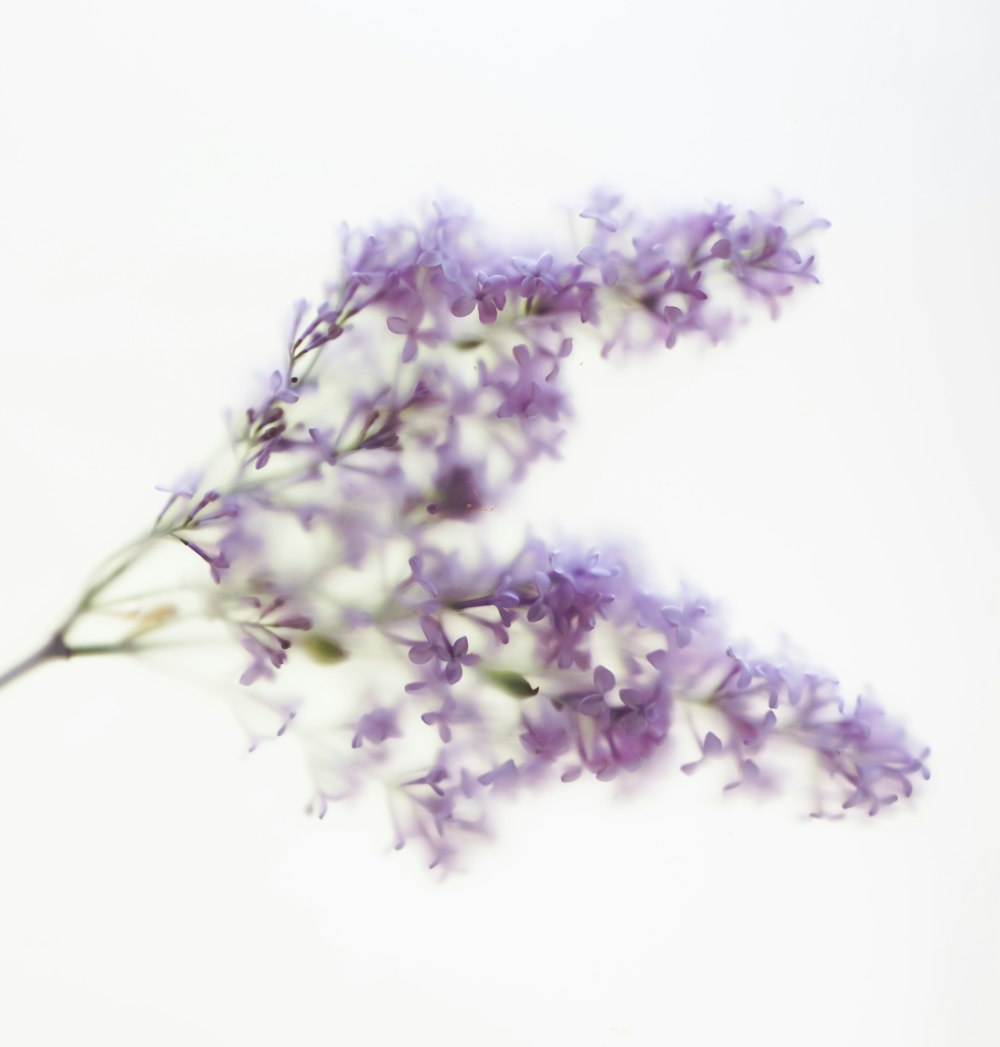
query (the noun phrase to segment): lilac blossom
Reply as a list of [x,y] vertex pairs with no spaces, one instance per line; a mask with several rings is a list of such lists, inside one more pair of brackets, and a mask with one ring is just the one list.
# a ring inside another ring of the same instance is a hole
[[479,271],[476,275],[474,284],[468,292],[460,295],[451,303],[451,311],[455,317],[464,317],[477,310],[480,323],[486,325],[495,323],[499,314],[506,305],[506,291],[507,281],[505,276],[501,274],[488,275]]
[[[816,282],[808,238],[826,223],[797,219],[798,201],[741,216],[727,206],[645,220],[623,210],[620,196],[604,193],[582,210],[578,245],[515,253],[484,243],[470,217],[437,208],[422,226],[396,225],[343,235],[343,272],[314,307],[299,303],[282,359],[262,378],[259,395],[232,424],[227,455],[173,486],[149,533],[109,560],[45,647],[0,678],[0,686],[49,659],[150,649],[186,620],[210,621],[241,659],[232,669],[248,709],[272,718],[273,734],[299,737],[316,783],[311,809],[323,816],[331,801],[371,785],[385,788],[397,849],[416,841],[434,867],[453,864],[467,839],[485,833],[494,800],[544,783],[628,777],[676,754],[686,775],[722,766],[722,791],[776,790],[786,755],[796,752],[817,769],[813,815],[829,818],[858,807],[873,815],[904,797],[928,774],[923,750],[868,698],[849,703],[830,676],[737,652],[703,599],[648,592],[621,555],[582,548],[554,550],[532,539],[514,557],[496,558],[468,526],[496,508],[537,459],[555,456],[572,407],[564,363],[570,357],[718,340],[733,328],[735,300],[762,301],[773,315],[788,293]],[[134,565],[156,553],[173,552],[172,576],[181,578],[160,602],[127,587]],[[129,625],[98,644],[78,639],[78,623],[112,610]],[[316,674],[310,699],[300,704],[280,695],[311,667]],[[325,720],[308,724],[322,696],[332,696]]]
[[517,272],[522,278],[519,289],[520,296],[526,300],[530,300],[541,294],[553,294],[557,290],[552,273],[554,263],[553,254],[547,251],[542,253],[535,262],[525,259],[513,258],[513,264]]
[[352,739],[352,748],[360,748],[366,741],[373,744],[378,745],[392,738],[402,737],[396,722],[396,714],[394,710],[375,708],[370,712],[363,714],[358,722],[356,731]]
[[405,339],[401,358],[403,363],[407,363],[414,359],[421,344],[434,345],[438,339],[438,335],[434,327],[421,328],[421,323],[424,317],[424,308],[419,302],[409,307],[406,316],[389,316],[387,320],[387,328],[394,333],[404,335]]

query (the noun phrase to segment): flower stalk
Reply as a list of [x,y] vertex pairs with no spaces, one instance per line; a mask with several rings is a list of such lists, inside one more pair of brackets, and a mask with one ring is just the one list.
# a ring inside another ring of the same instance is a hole
[[7,686],[34,669],[51,660],[70,658],[72,652],[65,644],[60,635],[56,634],[36,651],[0,675],[0,688]]

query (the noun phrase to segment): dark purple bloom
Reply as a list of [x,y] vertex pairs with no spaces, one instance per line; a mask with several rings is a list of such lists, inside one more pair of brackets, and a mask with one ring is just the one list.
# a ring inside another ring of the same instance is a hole
[[435,495],[434,501],[427,505],[427,511],[433,515],[441,515],[448,518],[465,518],[484,507],[480,491],[482,483],[474,469],[466,465],[456,464],[447,467],[436,476],[434,487]]

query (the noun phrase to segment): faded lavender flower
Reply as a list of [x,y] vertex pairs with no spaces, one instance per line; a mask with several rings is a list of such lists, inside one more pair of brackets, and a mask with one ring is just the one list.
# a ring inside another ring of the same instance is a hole
[[[151,530],[108,561],[47,645],[0,678],[0,686],[49,659],[148,650],[196,614],[224,627],[247,659],[237,674],[247,700],[239,705],[254,749],[262,737],[257,711],[273,719],[265,733],[300,736],[315,779],[314,812],[372,782],[385,787],[398,846],[420,840],[432,865],[448,864],[469,832],[485,830],[492,797],[555,778],[567,783],[587,773],[605,781],[652,764],[670,739],[690,735],[689,774],[708,761],[729,765],[732,788],[775,789],[778,752],[800,750],[817,768],[815,815],[861,806],[873,815],[927,778],[926,756],[871,702],[847,704],[829,677],[734,653],[703,600],[664,600],[644,591],[621,558],[580,550],[555,552],[534,539],[508,562],[499,562],[479,544],[474,526],[539,457],[554,455],[570,409],[561,365],[574,352],[673,345],[694,334],[715,342],[733,329],[732,290],[763,301],[775,316],[779,299],[814,279],[812,256],[796,246],[823,221],[793,224],[798,202],[739,217],[727,207],[644,222],[623,210],[620,197],[600,194],[580,214],[588,241],[571,253],[552,250],[513,256],[482,243],[470,219],[438,209],[423,226],[392,225],[369,234],[343,233],[344,273],[317,306],[299,305],[284,357],[231,430],[232,454],[173,487]],[[169,547],[191,555],[211,582],[182,579],[165,596],[127,588],[141,561]],[[310,702],[274,696],[284,679],[306,663],[324,667],[329,683],[312,676]],[[336,692],[335,709],[308,725],[318,691]],[[110,616],[128,622],[125,631],[93,633]]]

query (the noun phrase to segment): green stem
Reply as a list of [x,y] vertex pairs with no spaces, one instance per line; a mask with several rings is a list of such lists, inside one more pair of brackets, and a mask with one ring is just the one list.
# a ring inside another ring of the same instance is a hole
[[170,530],[166,529],[162,531],[154,531],[120,550],[104,562],[110,564],[120,557],[124,558],[95,581],[85,590],[57,635],[62,636],[75,621],[90,609],[95,598],[113,582],[123,574],[146,553],[155,539],[170,534]]
[[[47,644],[0,675],[0,689],[48,661],[111,654],[124,654],[176,645],[169,642],[139,646],[129,639],[120,642],[105,644],[89,644],[72,647],[66,644],[61,633],[57,633]],[[197,641],[185,641],[184,645],[188,646]]]
[[35,652],[0,675],[0,689],[9,684],[45,662],[56,659],[67,659],[74,653],[64,642],[61,633],[57,633],[45,644]]
[[72,647],[66,643],[65,636],[77,620],[90,610],[96,597],[127,570],[148,550],[150,542],[159,535],[155,533],[131,544],[110,557],[106,563],[114,564],[116,557],[121,559],[86,589],[62,624],[48,641],[36,651],[0,675],[0,688],[4,687],[46,662],[58,659],[68,659],[77,655],[112,653],[124,650],[125,646],[121,644]]

